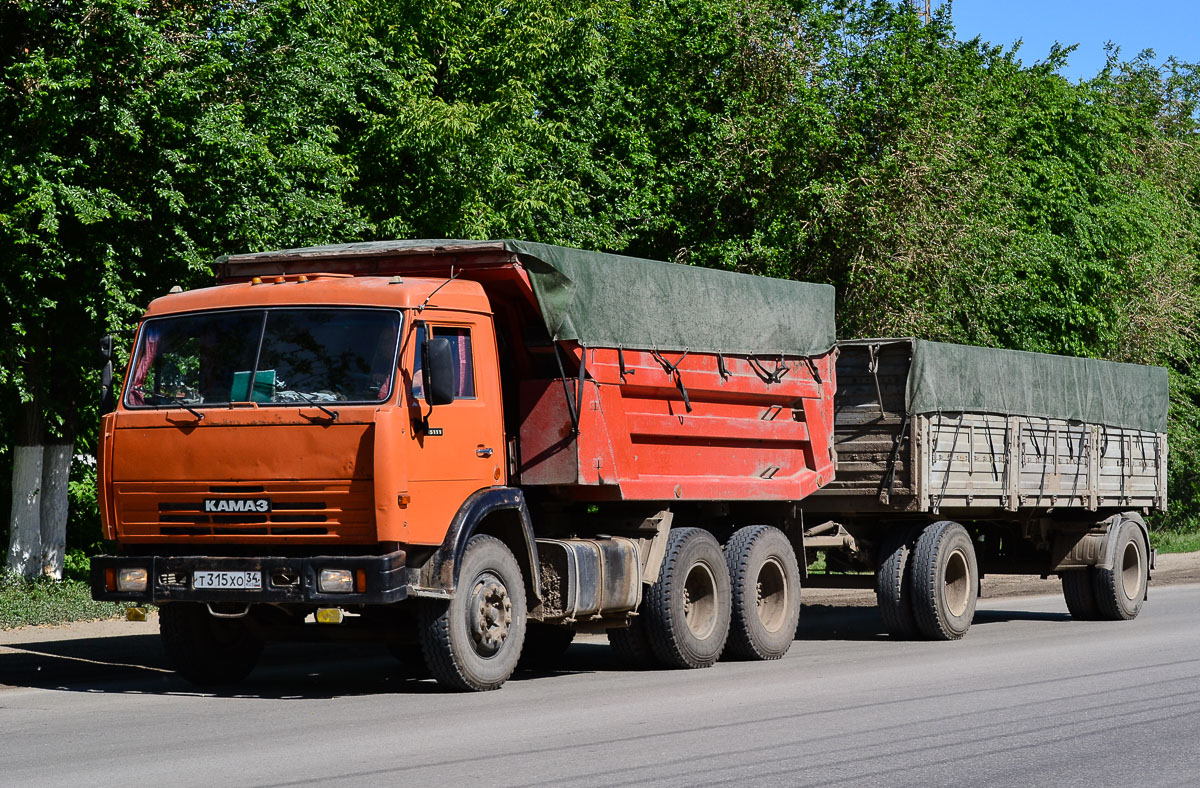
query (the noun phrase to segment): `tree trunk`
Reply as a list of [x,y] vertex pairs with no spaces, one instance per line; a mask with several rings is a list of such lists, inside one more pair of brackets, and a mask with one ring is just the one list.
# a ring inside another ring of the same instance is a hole
[[66,538],[66,529],[69,510],[68,484],[74,449],[74,441],[67,443],[49,443],[44,448],[41,472],[40,518],[41,552],[40,573],[57,580],[62,580]]
[[34,579],[42,570],[43,557],[40,520],[43,455],[44,451],[42,445],[19,445],[14,448],[12,484],[12,505],[10,519],[10,541],[7,557],[7,566],[27,579]]

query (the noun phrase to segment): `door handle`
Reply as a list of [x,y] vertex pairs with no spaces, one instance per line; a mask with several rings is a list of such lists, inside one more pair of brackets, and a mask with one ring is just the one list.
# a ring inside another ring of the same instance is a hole
[[483,458],[490,458],[493,454],[493,448],[487,448],[481,447],[476,450],[477,456]]

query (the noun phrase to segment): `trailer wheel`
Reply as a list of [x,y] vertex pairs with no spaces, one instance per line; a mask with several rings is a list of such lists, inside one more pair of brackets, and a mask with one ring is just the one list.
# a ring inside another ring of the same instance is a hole
[[1096,588],[1094,576],[1095,568],[1089,566],[1084,568],[1061,572],[1060,576],[1065,602],[1072,617],[1077,620],[1086,621],[1097,620],[1099,616],[1096,594]]
[[1098,616],[1104,620],[1130,620],[1138,615],[1147,590],[1148,578],[1148,556],[1141,532],[1136,524],[1128,520],[1122,520],[1114,544],[1114,551],[1111,568],[1095,567],[1093,577]]
[[940,521],[926,527],[921,533],[911,554],[912,565],[913,611],[918,628],[925,637],[936,640],[953,640],[961,638],[970,627],[977,601],[979,578],[976,557],[970,537],[961,525],[948,521]]
[[520,657],[526,629],[526,606],[523,577],[515,557],[503,542],[488,535],[475,535],[467,544],[461,562],[460,579],[454,596],[449,601],[421,599],[419,636],[425,663],[436,680],[444,686],[465,691],[485,691],[499,688],[513,673]]
[[801,580],[794,549],[785,535],[774,527],[760,525],[745,527],[736,532],[723,548],[731,582],[731,623],[724,655],[737,659],[756,660],[779,659],[786,653],[795,637],[800,613]]
[[879,564],[876,574],[876,591],[877,603],[886,631],[890,636],[900,639],[913,639],[920,634],[912,607],[911,557],[914,533],[909,529],[902,529],[888,534],[882,542]]
[[667,667],[684,668],[700,668],[712,666],[721,655],[729,632],[731,599],[729,573],[720,545],[709,532],[695,528],[681,528],[670,532],[658,581],[648,589],[643,605],[646,631],[651,648],[660,663]]
[[220,618],[210,615],[204,604],[188,602],[176,602],[161,605],[159,613],[160,634],[168,665],[181,676],[194,684],[206,686],[234,684],[246,678],[254,668],[262,652],[263,642],[246,618]]
[[639,617],[633,619],[628,627],[607,629],[607,637],[610,645],[618,659],[630,669],[639,670],[647,670],[655,668],[658,664],[650,645],[645,629],[645,622]]
[[528,621],[525,638],[518,666],[522,670],[547,670],[557,668],[564,654],[575,638],[575,631],[567,626],[549,624],[538,621]]

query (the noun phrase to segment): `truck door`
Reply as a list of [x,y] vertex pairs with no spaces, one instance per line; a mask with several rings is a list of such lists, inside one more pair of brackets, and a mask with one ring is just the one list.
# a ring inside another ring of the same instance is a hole
[[[466,498],[481,488],[505,484],[505,448],[495,338],[491,323],[486,316],[463,315],[416,322],[408,356],[413,363],[410,391],[410,411],[414,416],[412,434],[414,449],[410,458],[408,540],[420,544],[441,544],[448,525]],[[427,333],[450,340],[454,361],[454,402],[431,408],[425,399],[419,349]]]

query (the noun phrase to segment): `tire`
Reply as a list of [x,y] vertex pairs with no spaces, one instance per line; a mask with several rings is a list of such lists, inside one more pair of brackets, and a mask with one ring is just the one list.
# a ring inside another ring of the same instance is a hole
[[1060,575],[1064,598],[1069,612],[1074,619],[1084,621],[1091,621],[1099,618],[1095,587],[1095,567],[1088,566],[1081,569],[1063,571]]
[[634,670],[649,670],[658,667],[658,662],[650,646],[644,622],[640,617],[635,617],[628,627],[607,629],[607,635],[609,643],[618,659],[627,667]]
[[421,599],[419,637],[425,664],[440,685],[462,691],[485,691],[497,689],[513,674],[520,656],[526,631],[526,601],[523,576],[515,557],[503,542],[488,535],[475,535],[468,543],[462,557],[457,588],[450,601]]
[[1112,568],[1094,567],[1093,579],[1098,617],[1103,620],[1131,620],[1138,615],[1146,594],[1149,576],[1147,548],[1139,527],[1131,520],[1122,520],[1114,544],[1112,560]]
[[911,557],[913,544],[913,532],[907,528],[889,533],[881,543],[879,565],[875,576],[877,603],[886,633],[895,638],[908,640],[916,638],[920,633],[912,607]]
[[774,527],[760,525],[746,527],[736,531],[724,548],[731,588],[731,609],[729,634],[724,653],[726,657],[748,660],[770,660],[782,658],[794,640],[800,613],[801,581],[794,549],[785,535]]
[[721,547],[709,532],[695,528],[681,528],[670,532],[658,581],[648,589],[642,607],[646,633],[652,651],[661,665],[674,668],[702,668],[711,666],[719,659],[728,637],[731,605],[729,573]]
[[231,685],[245,679],[255,667],[263,649],[263,642],[247,618],[218,618],[210,615],[204,604],[186,602],[162,604],[159,613],[160,634],[168,665],[182,677],[194,684],[205,686]]
[[921,533],[911,554],[912,606],[916,624],[921,634],[930,640],[957,640],[969,630],[977,602],[979,578],[977,562],[971,539],[962,525],[949,521],[940,521],[926,527]]
[[525,639],[518,665],[518,669],[531,670],[552,670],[558,667],[566,650],[572,643],[576,634],[574,630],[565,626],[548,624],[537,621],[529,621],[527,625]]

